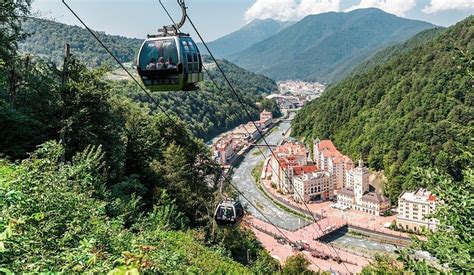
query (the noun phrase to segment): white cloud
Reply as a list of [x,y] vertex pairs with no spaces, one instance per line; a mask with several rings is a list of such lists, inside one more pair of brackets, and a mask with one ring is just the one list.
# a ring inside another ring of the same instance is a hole
[[361,0],[360,3],[349,8],[345,11],[351,11],[356,9],[367,8],[378,8],[386,12],[394,14],[400,16],[405,16],[406,12],[410,10],[416,6],[416,0]]
[[440,11],[457,9],[458,10],[474,10],[474,0],[452,0],[448,1],[444,0],[431,0],[430,4],[423,9],[424,14],[425,13],[435,13]]
[[333,11],[340,11],[340,0],[263,0],[258,0],[245,12],[245,18],[248,22],[254,19],[263,19],[270,18],[284,21],[297,20],[311,14],[316,14]]

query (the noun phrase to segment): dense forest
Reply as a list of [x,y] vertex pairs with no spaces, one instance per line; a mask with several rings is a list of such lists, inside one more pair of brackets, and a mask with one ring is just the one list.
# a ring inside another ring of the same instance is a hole
[[472,16],[409,51],[396,55],[381,65],[376,66],[365,73],[355,75],[330,88],[320,99],[310,104],[299,113],[294,121],[294,134],[311,139],[318,138],[330,138],[344,152],[356,157],[361,153],[373,170],[383,170],[389,180],[384,192],[395,202],[401,191],[415,188],[418,184],[409,180],[411,171],[417,167],[429,168],[434,167],[453,176],[457,180],[462,180],[462,169],[472,163],[472,159],[466,159],[460,150],[468,150],[471,154],[474,147],[472,143],[474,110],[472,63],[474,31],[472,27],[474,19]]
[[170,119],[162,114],[154,114],[148,106],[141,106],[126,96],[105,78],[107,71],[104,67],[93,69],[74,57],[66,64],[68,77],[64,78],[63,70],[38,57],[20,55],[18,42],[26,37],[21,28],[22,19],[30,13],[29,1],[5,1],[0,4],[0,209],[0,273],[57,272],[90,272],[120,274],[127,272],[177,273],[270,273],[282,270],[291,273],[293,265],[280,266],[260,245],[251,232],[242,228],[222,228],[214,226],[212,217],[216,202],[220,200],[215,180],[220,173],[218,166],[213,162],[208,148],[188,131],[186,123],[177,117]]
[[440,27],[429,29],[421,32],[417,34],[403,43],[393,45],[382,49],[366,60],[355,67],[351,74],[351,75],[362,74],[368,71],[376,66],[381,65],[386,62],[391,58],[396,55],[407,53],[415,48],[420,46],[428,41],[433,39],[437,36],[443,33],[445,29]]
[[[98,66],[111,61],[107,52],[97,43],[86,29],[76,26],[72,26],[48,20],[35,18],[31,17],[24,21],[23,28],[24,32],[29,34],[28,38],[19,42],[19,48],[21,52],[28,53],[32,53],[41,57],[45,60],[53,62],[57,64],[62,64],[64,52],[64,43],[70,43],[72,51],[78,60],[89,66]],[[111,50],[118,59],[123,62],[131,62],[135,60],[137,52],[143,41],[139,39],[127,38],[122,36],[110,35],[100,32],[96,32],[105,45],[112,45]]]

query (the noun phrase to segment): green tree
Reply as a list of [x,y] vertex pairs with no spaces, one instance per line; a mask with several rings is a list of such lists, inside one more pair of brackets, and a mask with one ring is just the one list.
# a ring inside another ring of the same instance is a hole
[[314,272],[308,269],[310,262],[306,259],[304,255],[300,253],[301,254],[294,255],[287,258],[284,265],[282,269],[282,273],[285,274],[291,275],[298,274],[313,274]]

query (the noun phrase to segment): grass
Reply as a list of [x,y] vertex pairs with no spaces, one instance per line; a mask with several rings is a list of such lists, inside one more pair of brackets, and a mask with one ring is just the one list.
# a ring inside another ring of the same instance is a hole
[[262,173],[264,162],[265,161],[260,161],[252,170],[251,174],[253,177],[255,181],[255,182],[259,183],[260,181],[260,177]]

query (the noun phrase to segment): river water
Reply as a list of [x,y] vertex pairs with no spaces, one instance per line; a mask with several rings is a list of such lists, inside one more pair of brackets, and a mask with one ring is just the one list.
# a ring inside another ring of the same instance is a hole
[[[274,224],[281,228],[292,231],[296,230],[308,224],[308,222],[292,214],[286,212],[279,208],[258,189],[251,173],[255,166],[265,158],[259,152],[259,148],[253,148],[245,157],[237,168],[234,169],[232,179],[239,191],[243,193],[245,197],[251,201],[264,215],[264,216],[258,211],[242,197],[240,199],[247,211],[251,213],[254,217],[266,222],[268,222],[267,217]],[[286,132],[291,127],[291,123],[288,121],[284,121],[274,128],[272,132],[264,138],[271,145],[278,144],[283,138],[282,133]],[[266,157],[270,152],[264,147],[260,147]],[[262,140],[258,144],[265,144]]]

